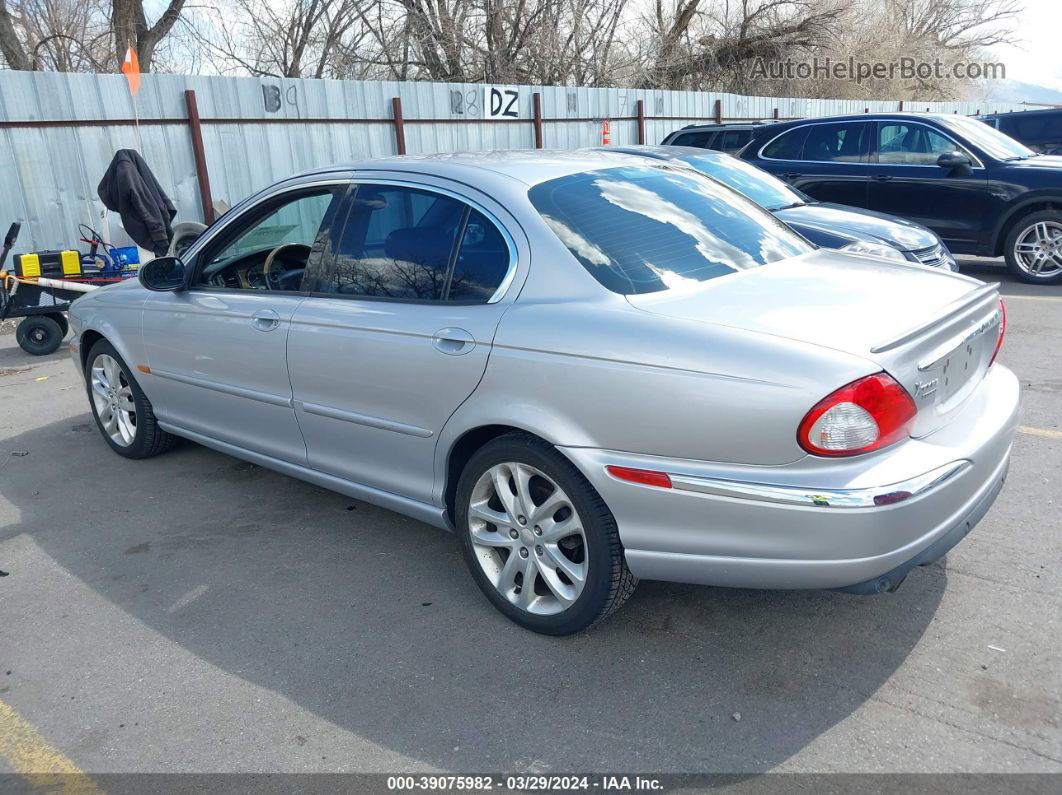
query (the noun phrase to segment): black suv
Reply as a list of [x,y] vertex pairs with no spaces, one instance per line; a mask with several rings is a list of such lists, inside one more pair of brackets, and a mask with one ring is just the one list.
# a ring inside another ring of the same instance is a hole
[[776,124],[760,130],[739,155],[744,159],[791,182],[795,187],[819,200],[861,207],[908,218],[937,232],[952,252],[986,256],[1005,256],[1010,272],[1023,281],[1043,284],[1062,280],[1062,157],[1041,155],[976,119],[957,115],[903,113],[841,116]]
[[1043,110],[981,115],[979,119],[1003,133],[1019,141],[1034,150],[1043,154],[1062,154],[1062,109]]

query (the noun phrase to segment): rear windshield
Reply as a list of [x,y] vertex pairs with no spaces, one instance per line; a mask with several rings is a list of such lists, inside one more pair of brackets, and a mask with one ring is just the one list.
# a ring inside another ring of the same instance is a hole
[[530,200],[550,228],[594,278],[610,291],[626,295],[648,293],[685,286],[802,254],[814,247],[762,208],[726,186],[685,169],[649,166],[612,168],[575,174],[542,183],[529,190]]
[[685,155],[677,158],[703,173],[738,191],[770,211],[807,203],[805,197],[779,178],[738,158],[729,156],[707,157],[700,155]]

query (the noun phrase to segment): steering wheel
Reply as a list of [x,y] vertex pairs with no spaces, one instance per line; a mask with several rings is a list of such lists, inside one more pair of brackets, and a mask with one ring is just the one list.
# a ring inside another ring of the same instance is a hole
[[[282,282],[286,279],[290,279],[296,274],[301,275],[305,268],[295,268],[275,277],[271,275],[271,269],[275,260],[281,252],[290,249],[298,249],[304,252],[303,259],[307,260],[311,252],[311,246],[299,243],[289,243],[279,245],[270,251],[265,260],[262,271],[266,290],[283,289]],[[274,280],[277,286],[274,288]]]

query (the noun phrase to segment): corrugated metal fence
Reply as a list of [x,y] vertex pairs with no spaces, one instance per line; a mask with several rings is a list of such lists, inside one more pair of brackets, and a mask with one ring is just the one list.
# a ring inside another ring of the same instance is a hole
[[[567,148],[601,144],[606,120],[611,144],[656,143],[675,128],[694,122],[780,119],[901,109],[898,102],[788,99],[691,92],[555,87],[208,77],[145,74],[135,107],[123,76],[0,71],[0,228],[17,219],[23,222],[20,250],[54,248],[75,244],[78,223],[98,223],[102,209],[95,188],[114,152],[121,148],[139,148],[178,207],[178,220],[203,220],[206,196],[233,202],[285,176],[320,165],[383,155],[534,147]],[[969,114],[1022,107],[968,103],[908,103],[904,109]]]

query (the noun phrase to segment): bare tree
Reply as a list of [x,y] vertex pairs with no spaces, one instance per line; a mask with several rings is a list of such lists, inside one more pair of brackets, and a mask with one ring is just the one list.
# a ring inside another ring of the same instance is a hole
[[10,69],[21,70],[27,70],[31,68],[31,63],[21,39],[15,29],[14,21],[5,0],[0,0],[0,52]]
[[129,46],[133,47],[137,54],[141,71],[150,72],[155,51],[159,44],[169,33],[180,17],[185,0],[171,0],[163,13],[154,24],[149,24],[144,7],[144,0],[111,0],[111,23],[114,37],[113,44],[118,63],[122,62]]

